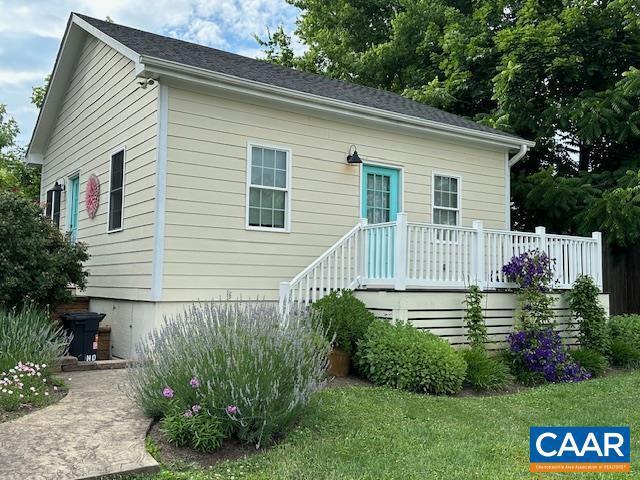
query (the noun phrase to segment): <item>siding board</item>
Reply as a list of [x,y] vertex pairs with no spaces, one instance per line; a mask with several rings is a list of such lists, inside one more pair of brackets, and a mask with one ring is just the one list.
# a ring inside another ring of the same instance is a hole
[[[167,193],[165,236],[165,269],[163,301],[191,301],[200,298],[222,298],[229,292],[235,296],[276,300],[279,281],[289,280],[314,260],[357,222],[360,208],[360,168],[346,164],[345,157],[350,144],[355,144],[364,161],[402,166],[404,170],[404,207],[411,221],[429,221],[431,216],[431,180],[433,171],[453,172],[463,177],[462,205],[464,225],[476,219],[484,220],[487,227],[504,228],[505,217],[504,178],[505,151],[492,147],[477,147],[417,134],[403,134],[354,122],[350,123],[310,115],[232,95],[222,96],[213,91],[204,93],[171,86],[169,90]],[[246,154],[248,141],[292,149],[292,226],[290,234],[245,230]]]
[[[46,199],[46,191],[57,181],[63,180],[76,171],[80,173],[80,190],[78,240],[87,243],[91,257],[86,265],[90,273],[86,295],[93,297],[106,297],[146,301],[150,298],[153,243],[155,196],[155,173],[157,118],[157,87],[141,90],[136,83],[133,63],[95,37],[89,36],[80,54],[44,155],[42,174],[41,199]],[[119,146],[126,146],[125,171],[124,231],[107,234],[110,155]],[[84,198],[87,178],[95,173],[100,181],[100,206],[94,219],[88,219]],[[61,229],[66,229],[67,201],[63,193],[61,204]]]

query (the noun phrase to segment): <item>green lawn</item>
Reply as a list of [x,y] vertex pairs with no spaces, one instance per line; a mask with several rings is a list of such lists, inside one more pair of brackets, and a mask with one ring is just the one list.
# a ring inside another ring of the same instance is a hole
[[512,395],[480,398],[476,397],[458,398],[417,395],[389,389],[360,387],[327,390],[318,395],[301,424],[283,443],[265,453],[243,460],[224,463],[209,470],[165,471],[157,476],[136,478],[205,480],[222,478],[263,479],[444,479],[605,478],[610,479],[625,474],[541,474],[537,477],[528,473],[528,434],[530,425],[630,425],[632,434],[632,474],[622,478],[640,478],[640,372],[632,372],[577,384],[551,385]]

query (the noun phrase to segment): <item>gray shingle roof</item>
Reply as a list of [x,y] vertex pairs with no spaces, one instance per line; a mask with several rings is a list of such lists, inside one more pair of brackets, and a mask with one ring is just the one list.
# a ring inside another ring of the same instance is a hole
[[409,99],[397,94],[387,91],[359,85],[319,75],[292,69],[208,47],[171,38],[100,20],[80,14],[76,15],[114,39],[142,56],[148,56],[179,63],[287,89],[383,110],[468,129],[499,134],[514,138],[519,138],[476,123],[467,119]]

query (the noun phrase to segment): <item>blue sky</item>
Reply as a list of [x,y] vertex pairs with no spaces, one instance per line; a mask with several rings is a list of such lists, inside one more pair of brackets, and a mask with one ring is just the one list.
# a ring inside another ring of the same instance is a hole
[[[18,121],[21,131],[18,140],[19,145],[27,145],[38,113],[29,101],[32,86],[42,84],[45,76],[51,71],[69,14],[73,11],[104,19],[108,16],[117,23],[214,47],[253,57],[261,56],[252,34],[264,36],[268,27],[273,30],[282,23],[289,33],[293,31],[298,10],[283,0],[149,0],[0,0],[0,98],[0,102],[7,105],[8,113]],[[303,48],[297,43],[293,46],[299,51]]]

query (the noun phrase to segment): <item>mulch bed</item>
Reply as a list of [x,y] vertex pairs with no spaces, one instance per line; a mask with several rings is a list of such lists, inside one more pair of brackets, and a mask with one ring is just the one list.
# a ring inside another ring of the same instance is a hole
[[194,450],[188,447],[178,447],[170,443],[165,434],[161,431],[159,422],[154,422],[149,431],[148,436],[153,442],[160,456],[157,460],[167,465],[183,467],[191,466],[203,468],[211,466],[226,460],[232,460],[241,458],[263,452],[264,448],[259,450],[251,446],[243,445],[235,439],[225,439],[220,449],[210,453],[202,453]]

